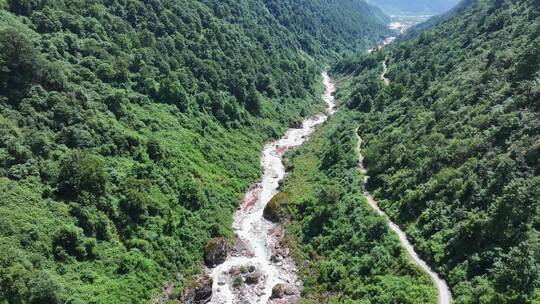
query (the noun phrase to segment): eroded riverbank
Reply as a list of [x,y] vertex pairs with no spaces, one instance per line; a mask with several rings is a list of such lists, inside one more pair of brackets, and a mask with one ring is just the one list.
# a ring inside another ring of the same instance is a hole
[[[212,279],[212,295],[210,303],[218,304],[241,303],[294,303],[299,299],[302,288],[302,283],[298,278],[296,265],[288,253],[288,249],[281,244],[283,229],[280,225],[266,220],[263,216],[263,212],[266,205],[278,191],[279,183],[285,176],[286,172],[282,160],[284,153],[290,149],[301,145],[314,131],[316,126],[326,121],[335,111],[335,103],[333,95],[335,87],[328,75],[323,72],[323,78],[325,89],[323,97],[328,109],[323,113],[304,120],[299,128],[290,128],[281,139],[267,144],[263,147],[261,162],[263,169],[263,175],[261,181],[253,185],[248,191],[239,209],[234,215],[233,229],[237,237],[237,243],[234,250],[229,254],[225,262],[208,271]],[[279,296],[276,296],[276,289],[280,289]]]

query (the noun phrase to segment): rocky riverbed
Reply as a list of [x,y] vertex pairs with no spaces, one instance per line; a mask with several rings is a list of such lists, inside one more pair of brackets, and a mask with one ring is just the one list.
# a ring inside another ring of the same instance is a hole
[[272,217],[272,211],[264,212],[266,205],[278,194],[279,182],[285,177],[286,171],[281,159],[286,151],[302,144],[313,132],[316,126],[326,121],[335,111],[334,93],[335,87],[327,74],[323,73],[325,92],[323,97],[327,105],[327,110],[323,113],[296,123],[286,133],[281,139],[267,144],[262,151],[261,163],[264,171],[261,181],[251,186],[234,217],[233,229],[236,236],[236,244],[231,248],[223,245],[223,239],[211,240],[205,250],[205,261],[208,268],[206,274],[195,281],[193,286],[184,292],[183,299],[185,303],[212,303],[216,304],[243,303],[265,303],[277,304],[298,302],[303,285],[297,274],[297,268],[286,247],[283,243],[284,230],[278,219]]

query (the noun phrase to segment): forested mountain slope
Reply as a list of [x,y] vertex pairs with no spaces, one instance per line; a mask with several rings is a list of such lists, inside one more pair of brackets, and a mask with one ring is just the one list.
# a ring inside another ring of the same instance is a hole
[[395,234],[389,229],[385,219],[372,211],[362,193],[363,176],[358,169],[357,141],[354,132],[358,126],[352,113],[340,111],[322,128],[318,129],[310,140],[297,150],[288,154],[287,162],[290,172],[283,184],[276,209],[281,213],[287,228],[289,246],[298,266],[305,288],[303,293],[304,303],[380,303],[421,304],[437,303],[437,293],[431,280],[411,261],[399,242]]
[[381,10],[361,0],[330,1],[322,0],[264,0],[267,8],[276,18],[280,23],[292,32],[299,38],[302,48],[312,55],[322,54],[335,59],[340,59],[344,52],[348,54],[360,52],[379,42],[385,37],[393,34],[386,26],[390,21]]
[[395,15],[404,15],[411,14],[416,15],[420,14],[433,15],[440,14],[450,9],[455,5],[459,3],[461,0],[389,0],[367,0],[366,2],[384,9],[382,10],[388,14]]
[[[456,303],[537,303],[540,299],[540,84],[540,14],[538,1],[530,0],[472,0],[458,13],[435,27],[421,33],[417,38],[391,46],[378,53],[345,61],[336,67],[335,72],[341,76],[342,90],[340,97],[354,114],[365,142],[365,155],[370,174],[369,186],[387,213],[405,228],[419,251],[445,277],[452,288]],[[387,57],[389,85],[385,86],[381,79],[382,61]]]
[[[115,0],[69,1],[0,0],[0,219],[0,303],[137,303],[150,298],[165,281],[182,281],[199,268],[203,248],[210,236],[230,236],[231,216],[247,186],[259,176],[259,151],[263,142],[278,135],[289,123],[310,112],[320,110],[320,65],[302,49],[301,39],[270,14],[262,1],[162,0],[153,1]],[[344,41],[341,32],[328,31],[331,39]],[[341,44],[344,49],[357,47],[352,42]]]

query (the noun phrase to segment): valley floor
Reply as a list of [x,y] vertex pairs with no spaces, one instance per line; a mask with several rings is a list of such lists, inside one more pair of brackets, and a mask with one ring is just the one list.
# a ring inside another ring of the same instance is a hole
[[[250,187],[240,208],[234,215],[233,231],[237,237],[237,248],[242,248],[231,253],[224,262],[210,271],[213,281],[213,288],[211,303],[219,304],[224,303],[287,303],[296,302],[300,295],[302,283],[297,276],[297,268],[294,262],[288,255],[288,249],[281,246],[281,239],[283,234],[281,226],[267,219],[265,208],[278,193],[279,183],[285,176],[286,172],[282,162],[282,156],[289,150],[301,145],[313,132],[317,126],[327,120],[329,116],[335,113],[334,85],[325,72],[322,76],[325,89],[323,98],[327,106],[326,111],[303,121],[297,126],[289,129],[281,139],[266,144],[263,149],[261,162],[263,169],[263,175],[261,181]],[[254,269],[251,271],[243,271],[243,269]]]

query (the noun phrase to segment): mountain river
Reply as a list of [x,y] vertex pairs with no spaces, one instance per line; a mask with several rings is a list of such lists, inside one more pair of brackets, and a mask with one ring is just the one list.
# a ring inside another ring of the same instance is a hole
[[[213,280],[211,304],[259,303],[266,304],[293,303],[298,300],[302,287],[302,282],[298,278],[296,265],[288,253],[288,249],[281,244],[283,229],[280,224],[270,222],[263,218],[263,211],[266,205],[278,191],[279,181],[284,178],[286,173],[282,158],[286,151],[302,144],[314,131],[316,126],[324,122],[336,111],[334,97],[335,87],[328,74],[322,73],[325,89],[323,98],[328,108],[325,112],[304,120],[301,127],[289,129],[281,139],[268,143],[263,147],[261,162],[263,169],[263,175],[261,181],[253,185],[248,191],[239,209],[234,216],[233,229],[237,237],[237,243],[234,250],[230,253],[225,262],[210,270],[210,274]],[[284,294],[279,298],[272,298],[272,291],[277,284],[282,284]]]

